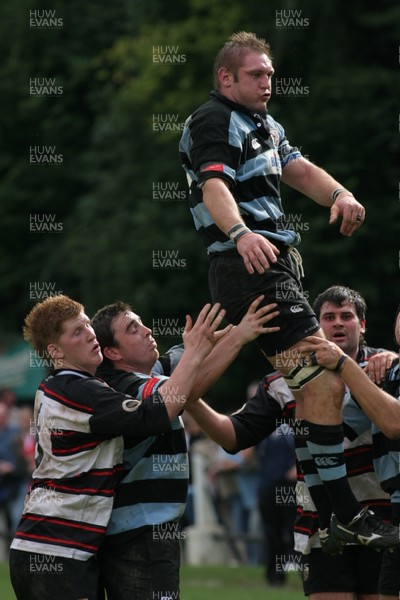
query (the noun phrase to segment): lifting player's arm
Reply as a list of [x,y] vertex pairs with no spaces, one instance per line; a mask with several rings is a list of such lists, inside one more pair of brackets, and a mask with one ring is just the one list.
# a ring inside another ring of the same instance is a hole
[[395,439],[400,437],[400,402],[390,395],[376,386],[359,366],[334,343],[314,336],[310,336],[304,339],[298,350],[303,353],[311,353],[311,359],[330,370],[338,370],[341,377],[368,417],[389,439]]
[[224,448],[229,451],[233,451],[237,450],[237,442],[235,430],[231,419],[227,416],[219,413],[214,410],[202,400],[192,403],[187,409],[209,438]]
[[237,356],[243,345],[255,339],[261,334],[273,333],[279,331],[279,327],[266,327],[267,323],[279,315],[276,303],[266,305],[259,308],[258,307],[264,296],[262,295],[252,302],[247,312],[239,324],[235,326],[224,336],[218,341],[216,345],[210,353],[202,362],[198,368],[196,380],[189,397],[189,402],[203,396],[218,379]]

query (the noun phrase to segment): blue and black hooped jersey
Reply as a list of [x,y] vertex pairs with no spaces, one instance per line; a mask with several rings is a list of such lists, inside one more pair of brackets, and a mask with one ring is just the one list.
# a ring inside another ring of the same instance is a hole
[[[374,467],[382,487],[386,492],[390,493],[393,503],[400,503],[400,439],[388,439],[374,424],[372,429],[373,437],[374,459]],[[383,385],[383,389],[400,401],[400,370],[399,363],[397,360],[388,372]]]
[[[389,520],[391,511],[390,498],[382,489],[374,470],[373,452],[371,429],[371,422],[362,410],[353,396],[347,390],[343,405],[344,450],[347,473],[352,490],[362,505],[371,507],[376,514],[384,519]],[[237,450],[249,447],[256,444],[284,423],[289,425],[295,433],[302,424],[295,419],[295,401],[289,389],[280,373],[272,373],[264,378],[259,384],[256,394],[238,411],[231,416],[237,439]],[[318,532],[318,515],[304,480],[304,475],[298,467],[298,477],[296,490],[297,504],[297,517],[295,527],[295,538],[296,550],[308,555],[311,548],[320,547]],[[364,368],[370,357],[383,350],[363,345],[359,350],[356,362]],[[307,464],[303,463],[303,469],[308,469]],[[315,467],[310,464],[311,473]],[[375,435],[374,443],[379,439]]]
[[[107,531],[107,545],[118,550],[131,544],[137,535],[150,529],[158,537],[164,525],[177,523],[185,510],[189,477],[189,465],[185,433],[181,417],[177,417],[171,422],[169,431],[165,431],[160,435],[148,435],[145,430],[138,430],[131,435],[124,435],[124,452],[123,456],[124,476],[117,488],[112,512]],[[183,351],[183,344],[175,346],[159,359],[153,368],[151,376],[145,374],[129,372],[100,366],[98,373],[111,387],[142,400],[155,394],[159,387],[166,381],[178,362]]]
[[231,101],[214,90],[208,101],[200,107],[187,119],[179,147],[182,164],[186,172],[190,188],[189,200],[194,223],[209,253],[225,251],[235,247],[234,243],[216,226],[202,199],[202,186],[206,180],[212,177],[222,178],[229,183],[230,189],[237,203],[244,222],[253,231],[284,245],[297,245],[300,241],[299,233],[290,228],[283,211],[280,195],[280,181],[283,167],[290,161],[301,156],[299,150],[291,146],[286,138],[283,127],[268,114],[253,114],[246,108]]

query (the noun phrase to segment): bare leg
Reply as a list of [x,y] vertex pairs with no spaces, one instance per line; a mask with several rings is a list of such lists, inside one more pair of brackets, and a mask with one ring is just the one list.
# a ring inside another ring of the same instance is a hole
[[[346,523],[352,520],[359,512],[361,508],[348,483],[344,458],[342,419],[341,410],[345,387],[339,376],[332,372],[323,370],[319,375],[309,380],[295,396],[298,403],[297,418],[302,418],[301,437],[307,442],[301,444],[302,450],[297,455],[301,466],[308,462],[308,471],[311,456],[317,469],[309,475],[307,483],[311,483],[310,492],[318,512],[322,515],[328,515],[326,503],[328,495],[331,506],[340,521]],[[285,375],[292,371],[299,361],[296,344],[284,353],[287,360],[283,361],[281,355],[267,359]],[[316,478],[317,472],[320,478],[318,482]],[[296,441],[297,448],[299,448],[299,440]],[[325,487],[323,493],[320,483]],[[321,329],[318,333],[323,337]]]

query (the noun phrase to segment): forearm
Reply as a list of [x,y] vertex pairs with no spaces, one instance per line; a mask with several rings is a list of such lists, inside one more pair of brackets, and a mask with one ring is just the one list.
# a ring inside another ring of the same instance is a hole
[[367,416],[388,438],[392,439],[400,437],[400,402],[393,397],[376,386],[356,363],[352,359],[347,358],[341,367],[340,374],[343,381],[347,385]]
[[175,419],[185,407],[186,402],[191,394],[197,378],[197,372],[201,365],[201,359],[192,353],[184,352],[181,359],[173,372],[166,382],[161,385],[159,389],[159,393],[165,405],[170,421]]
[[218,444],[224,447],[226,450],[233,451],[237,449],[237,443],[235,430],[231,420],[228,416],[219,414],[210,407],[202,400],[198,400],[187,408],[188,411],[197,422],[208,437]]
[[198,369],[194,385],[188,399],[188,405],[195,401],[206,393],[225,371],[238,355],[243,345],[243,342],[240,333],[237,328],[233,328],[229,334],[225,336],[219,341],[211,352],[202,362]]
[[202,189],[203,197],[203,201],[207,209],[218,227],[226,234],[233,225],[243,221],[238,207],[227,185],[224,180],[217,178],[211,178],[205,182]]
[[283,181],[301,193],[307,196],[322,206],[331,207],[333,203],[332,194],[335,190],[344,188],[344,186],[330,175],[326,171],[303,158],[291,161],[283,170],[282,177]]

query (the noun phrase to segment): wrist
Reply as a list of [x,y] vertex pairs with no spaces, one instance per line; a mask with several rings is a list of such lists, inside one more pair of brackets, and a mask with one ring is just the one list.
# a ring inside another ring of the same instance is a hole
[[344,353],[340,356],[340,357],[333,371],[336,372],[340,373],[342,371],[344,362],[345,362],[348,357],[348,355]]
[[340,195],[344,194],[352,196],[353,194],[346,189],[344,188],[337,188],[332,192],[331,197],[332,203],[334,203]]
[[228,335],[224,337],[221,341],[226,340],[226,344],[229,352],[235,353],[240,351],[242,347],[250,341],[248,334],[242,324],[241,322],[232,328]]
[[251,233],[251,231],[244,223],[240,222],[231,227],[228,231],[227,234],[230,239],[235,242],[235,245],[238,241],[238,240],[248,233]]
[[243,238],[245,236],[253,233],[250,229],[246,228],[246,230],[239,232],[241,233],[237,236],[236,237],[234,241],[236,245],[238,244],[239,240]]

